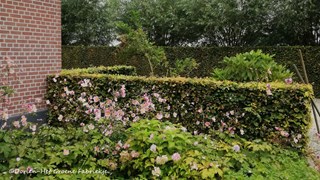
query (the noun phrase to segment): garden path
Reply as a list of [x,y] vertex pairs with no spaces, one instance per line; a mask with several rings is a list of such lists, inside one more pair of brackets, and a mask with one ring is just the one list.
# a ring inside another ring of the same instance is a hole
[[[310,140],[310,144],[309,145],[313,152],[317,153],[315,154],[320,154],[320,136],[317,136],[317,130],[316,125],[313,114],[312,112],[312,125],[309,131]],[[314,99],[316,105],[319,110],[320,108],[320,99]],[[320,118],[318,114],[317,119],[320,127]]]
[[[312,117],[312,125],[309,131],[310,140],[310,144],[309,144],[311,148],[320,153],[320,137],[316,135],[317,133],[317,127],[314,119],[313,112],[311,113]],[[320,111],[320,99],[314,99],[314,101]],[[317,114],[318,123],[320,127],[320,117]]]

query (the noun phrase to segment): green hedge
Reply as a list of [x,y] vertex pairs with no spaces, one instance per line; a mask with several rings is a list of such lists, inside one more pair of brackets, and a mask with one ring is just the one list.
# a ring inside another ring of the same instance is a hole
[[74,123],[78,124],[92,118],[98,117],[96,112],[104,112],[110,116],[125,123],[143,118],[156,118],[164,120],[168,120],[173,123],[182,123],[189,131],[206,132],[212,129],[237,133],[246,138],[252,139],[261,138],[283,143],[300,148],[307,144],[307,132],[311,121],[310,112],[310,100],[312,96],[311,86],[299,84],[287,85],[283,83],[270,83],[273,96],[266,95],[266,83],[238,83],[227,81],[213,81],[209,79],[175,78],[150,78],[135,76],[117,76],[98,74],[79,75],[75,76],[63,74],[59,77],[48,76],[48,90],[47,98],[51,103],[49,108],[50,123],[59,125],[63,122]]
[[112,58],[113,53],[116,48],[110,47],[102,47],[104,46],[96,47],[74,46],[63,46],[62,49],[62,68],[64,69],[81,68],[86,68],[94,66],[110,66],[119,65],[113,61],[113,56]]
[[[195,58],[200,65],[198,69],[191,73],[191,77],[202,77],[211,76],[212,68],[221,67],[221,62],[224,56],[233,56],[238,53],[249,52],[247,51],[261,49],[264,53],[275,54],[275,59],[277,63],[287,66],[291,71],[295,73],[293,66],[295,63],[302,72],[302,70],[298,50],[301,49],[304,56],[306,67],[308,74],[310,83],[312,83],[316,97],[320,97],[320,62],[319,64],[320,56],[320,47],[286,47],[281,46],[277,47],[200,47],[202,48],[194,47],[165,47],[166,54],[169,60],[171,65],[173,65],[175,59],[190,57]],[[128,62],[125,60],[115,60],[113,54],[115,47],[87,47],[63,46],[62,55],[63,62],[61,66],[65,69],[74,68],[82,68],[92,66],[97,66],[102,65],[106,66],[121,65],[131,65],[137,67],[137,73],[140,75],[149,75],[150,72],[148,62],[142,62],[138,60],[132,62]],[[296,75],[294,80],[299,81]]]
[[69,70],[67,69],[63,69],[62,72],[64,74],[78,75],[83,74],[105,74],[122,75],[130,75],[132,76],[137,75],[136,70],[136,68],[132,66],[111,66],[107,67],[103,66],[98,66],[100,67],[81,68],[73,69]]

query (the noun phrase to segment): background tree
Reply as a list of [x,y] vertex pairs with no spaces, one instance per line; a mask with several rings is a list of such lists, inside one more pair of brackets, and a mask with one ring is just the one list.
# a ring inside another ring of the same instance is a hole
[[115,34],[113,30],[113,19],[116,14],[115,11],[112,11],[112,2],[105,0],[62,0],[62,45],[107,45],[112,41]]
[[266,28],[268,20],[268,11],[269,5],[268,1],[252,0],[211,0],[205,8],[203,18],[201,22],[205,26],[204,35],[205,44],[211,45],[224,46],[233,46],[256,45],[261,43],[261,39],[264,35],[264,29]]
[[120,20],[133,27],[134,28],[141,26],[147,34],[149,39],[157,44],[155,45],[167,46],[184,45],[188,43],[192,43],[197,41],[201,35],[203,27],[202,29],[197,23],[197,15],[201,15],[200,11],[201,9],[200,7],[205,3],[201,2],[197,2],[196,0],[178,0],[174,1],[170,0],[156,0],[152,1],[148,0],[132,0],[130,1],[126,1],[122,4],[125,10],[120,15]]
[[320,1],[318,0],[313,0],[312,10],[310,11],[310,15],[312,19],[312,25],[314,37],[315,43],[316,45],[320,45]]
[[315,0],[303,0],[305,1],[297,0],[290,0],[278,1],[274,0],[272,3],[272,13],[271,20],[268,27],[268,38],[266,38],[264,44],[271,45],[314,45],[319,44],[319,32],[319,12],[320,10],[319,5],[319,1]]
[[121,34],[123,34],[122,30],[115,27],[120,22],[127,24],[136,31],[140,26],[146,34],[149,40],[160,46],[204,46],[252,46],[275,45],[320,45],[320,0],[263,0],[159,0],[62,0],[62,30],[63,44],[102,45],[108,44]]

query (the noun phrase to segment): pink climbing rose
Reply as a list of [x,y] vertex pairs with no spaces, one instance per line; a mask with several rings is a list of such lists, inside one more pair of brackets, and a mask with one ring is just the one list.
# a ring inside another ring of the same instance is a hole
[[150,149],[152,152],[156,152],[156,150],[157,146],[154,144],[152,144],[150,148]]
[[172,156],[172,160],[175,161],[177,161],[181,159],[181,157],[179,153],[174,153]]
[[286,78],[285,81],[286,84],[291,84],[293,81],[291,77],[290,78]]
[[234,144],[233,149],[235,152],[239,152],[240,150],[240,146],[239,145],[235,145]]
[[63,151],[63,155],[67,156],[68,154],[69,156],[70,151],[68,149],[64,149]]

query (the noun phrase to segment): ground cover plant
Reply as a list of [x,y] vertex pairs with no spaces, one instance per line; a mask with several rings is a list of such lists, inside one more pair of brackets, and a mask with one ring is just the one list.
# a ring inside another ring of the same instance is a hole
[[292,179],[302,179],[306,177],[310,179],[319,179],[320,175],[313,169],[309,167],[305,158],[296,152],[280,148],[260,140],[248,141],[236,136],[229,135],[215,131],[208,134],[193,135],[189,132],[183,126],[157,120],[142,120],[132,123],[128,129],[124,129],[123,122],[101,119],[87,124],[82,124],[78,127],[68,126],[63,128],[44,125],[38,127],[25,121],[19,121],[13,124],[14,128],[10,130],[2,129],[0,133],[0,159],[1,163],[0,168],[1,177],[5,178],[26,179],[73,179],[77,178],[98,179],[189,179],[262,179],[266,178],[277,179],[281,178]]

